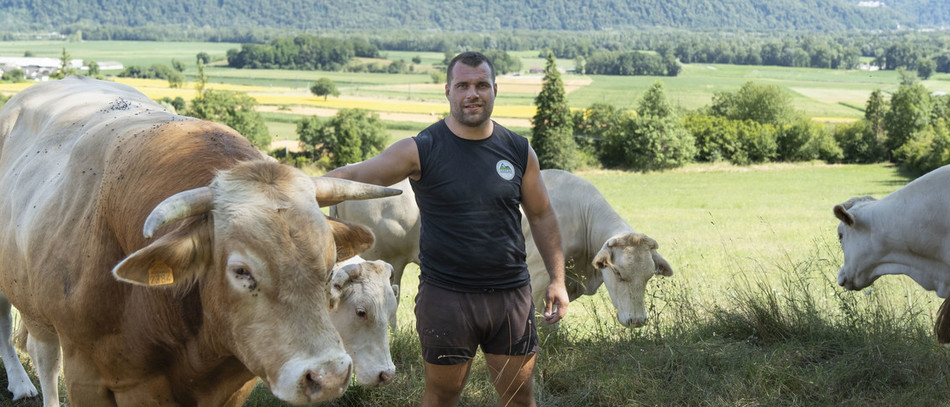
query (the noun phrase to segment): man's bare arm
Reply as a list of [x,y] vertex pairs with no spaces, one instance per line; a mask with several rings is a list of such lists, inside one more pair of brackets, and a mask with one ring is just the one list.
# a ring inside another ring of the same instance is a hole
[[551,205],[541,176],[537,158],[533,150],[529,150],[528,166],[522,180],[522,207],[531,229],[534,240],[550,278],[550,282],[547,288],[545,308],[543,312],[546,321],[552,324],[557,322],[565,316],[567,312],[569,301],[565,283],[564,260],[561,243],[561,239],[556,216]]

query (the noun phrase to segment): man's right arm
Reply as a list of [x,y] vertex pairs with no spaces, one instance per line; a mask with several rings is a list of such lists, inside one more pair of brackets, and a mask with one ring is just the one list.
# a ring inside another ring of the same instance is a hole
[[342,178],[360,182],[384,186],[388,186],[396,183],[407,177],[418,179],[421,174],[420,169],[418,150],[415,141],[409,137],[396,142],[376,156],[367,160],[337,168],[325,174],[324,176]]

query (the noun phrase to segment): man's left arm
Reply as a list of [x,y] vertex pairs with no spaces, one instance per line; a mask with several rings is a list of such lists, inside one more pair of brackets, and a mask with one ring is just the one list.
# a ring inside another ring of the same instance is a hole
[[566,315],[569,301],[565,283],[564,260],[561,243],[561,239],[556,216],[551,205],[541,176],[537,157],[533,149],[529,149],[528,165],[522,179],[522,207],[531,229],[534,240],[550,278],[550,282],[546,290],[544,316],[546,321],[550,324],[556,323]]

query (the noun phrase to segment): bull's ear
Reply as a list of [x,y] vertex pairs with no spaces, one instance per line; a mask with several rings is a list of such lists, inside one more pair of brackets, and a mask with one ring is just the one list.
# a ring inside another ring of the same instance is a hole
[[147,246],[132,253],[113,268],[112,272],[117,280],[145,286],[176,287],[187,286],[196,280],[200,271],[210,263],[212,242],[210,236],[210,228],[203,226],[205,222],[196,222],[164,235]]
[[591,264],[598,270],[603,269],[609,266],[611,262],[611,254],[610,247],[615,239],[610,239],[604,244],[599,252],[595,256]]
[[651,253],[656,268],[655,271],[656,274],[666,276],[668,277],[673,275],[673,270],[671,266],[659,253],[654,250]]
[[833,210],[835,215],[839,220],[845,224],[850,227],[854,226],[855,222],[854,216],[849,212],[843,204],[839,204],[834,206]]
[[347,259],[365,251],[371,248],[374,244],[375,238],[371,230],[361,225],[340,220],[333,218],[327,218],[333,234],[336,246],[338,263],[342,259]]

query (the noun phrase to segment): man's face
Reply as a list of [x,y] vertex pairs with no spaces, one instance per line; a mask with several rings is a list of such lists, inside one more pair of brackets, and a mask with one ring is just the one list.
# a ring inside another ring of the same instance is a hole
[[457,62],[452,71],[452,82],[446,85],[446,96],[450,104],[450,114],[458,122],[466,126],[477,127],[489,120],[493,109],[493,103],[497,90],[497,85],[493,82],[489,65],[484,63],[477,67],[473,67]]

